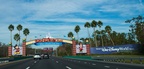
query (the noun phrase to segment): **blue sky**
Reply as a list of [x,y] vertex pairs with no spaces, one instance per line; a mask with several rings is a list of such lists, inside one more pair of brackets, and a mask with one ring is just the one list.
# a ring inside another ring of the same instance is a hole
[[[136,16],[140,15],[144,16],[144,0],[0,0],[0,26],[1,24],[0,31],[0,41],[7,44],[10,42],[10,33],[7,27],[11,24],[12,24],[16,27],[19,24],[23,25],[24,28],[28,28],[30,29],[30,33],[27,40],[34,39],[36,35],[39,38],[46,37],[44,36],[48,33],[50,33],[52,37],[59,38],[63,38],[67,39],[68,38],[63,36],[66,35],[66,37],[68,32],[72,31],[76,37],[76,33],[74,32],[74,28],[77,24],[78,25],[82,28],[81,29],[79,33],[80,37],[86,37],[88,36],[86,32],[88,31],[84,27],[85,22],[90,22],[93,20],[97,20],[95,21],[101,20],[103,23],[102,30],[106,25],[110,25],[112,28],[112,30],[119,32],[128,32],[129,26],[129,24],[126,24],[125,21],[126,20]],[[15,27],[15,30],[13,31],[13,35],[18,32]],[[92,34],[93,29],[91,27],[90,31]],[[26,38],[23,36],[21,36],[21,38]],[[14,39],[13,42],[15,43]]]

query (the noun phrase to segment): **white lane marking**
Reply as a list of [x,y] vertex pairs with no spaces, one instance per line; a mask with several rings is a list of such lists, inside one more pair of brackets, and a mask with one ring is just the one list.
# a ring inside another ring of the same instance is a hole
[[37,61],[33,62],[36,63],[37,63]]
[[118,69],[117,67],[116,69]]
[[93,63],[92,65],[97,65]]
[[31,68],[29,67],[25,68],[27,69]]
[[103,67],[110,68],[110,66],[109,66],[105,66]]
[[58,63],[58,61],[55,62]]
[[73,69],[67,66],[65,67],[68,69]]

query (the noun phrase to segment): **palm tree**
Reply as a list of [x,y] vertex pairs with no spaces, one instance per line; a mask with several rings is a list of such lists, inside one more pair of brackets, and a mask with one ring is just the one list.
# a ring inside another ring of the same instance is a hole
[[77,34],[77,39],[79,42],[79,38],[78,33],[80,30],[80,29],[79,25],[77,25],[74,30]]
[[[111,35],[111,39],[112,37],[114,42],[115,40],[115,45],[117,45],[117,41],[121,39],[116,39],[118,38],[117,33],[116,31],[112,31]],[[123,38],[123,40],[124,40],[124,39]]]
[[[96,28],[98,24],[94,19],[91,23],[91,27],[92,27],[94,32],[95,32],[95,28]],[[94,34],[94,41],[97,48],[97,40],[96,37],[97,39],[96,35],[98,34],[94,33],[93,36]]]
[[101,46],[104,46],[104,42],[103,38],[105,35],[106,31],[105,30],[101,30],[102,42],[103,45]]
[[17,43],[20,39],[20,37],[18,33],[14,35],[14,39],[16,42]]
[[[19,24],[17,27],[17,30],[19,31],[19,35],[21,38],[20,33],[20,32],[22,29],[23,28],[22,25]],[[19,46],[20,44],[20,39],[19,41]]]
[[25,41],[27,38],[27,34],[28,36],[30,32],[28,28],[25,28],[23,31],[23,33],[26,37]]
[[110,26],[108,24],[105,28],[105,29],[108,34],[113,45],[114,46],[115,45],[110,35],[110,33],[112,30]]
[[83,43],[85,43],[85,39],[84,38],[80,38],[80,41],[81,39]]
[[91,47],[90,35],[89,31],[90,25],[89,21],[88,23],[87,21],[84,26],[86,28],[87,28],[88,35],[89,37],[90,45]]
[[10,43],[12,46],[12,32],[14,29],[14,27],[11,23],[8,28],[11,34],[10,36],[11,40],[10,38],[11,41]]
[[97,33],[96,37],[98,38],[96,38],[98,42],[98,47],[100,44],[100,32],[101,31],[97,30],[93,33]]
[[84,40],[86,44],[88,42],[89,38],[86,38]]
[[73,34],[74,33],[70,32],[68,33],[68,37],[72,39],[73,38]]
[[[100,33],[101,35],[101,26],[104,24],[100,21],[98,21],[98,25]],[[102,35],[100,36],[102,41],[102,46],[104,46],[103,41]]]

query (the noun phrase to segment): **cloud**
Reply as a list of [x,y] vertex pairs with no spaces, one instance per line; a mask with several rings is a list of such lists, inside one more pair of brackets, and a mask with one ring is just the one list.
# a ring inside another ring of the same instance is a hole
[[64,15],[70,13],[77,13],[86,14],[90,13],[90,10],[85,10],[85,8],[91,4],[95,4],[94,3],[98,4],[103,2],[105,1],[97,0],[98,1],[93,0],[89,1],[85,0],[81,1],[73,0],[74,1],[58,0],[41,0],[43,1],[35,0],[21,0],[23,1],[15,0],[11,1],[11,0],[8,1],[2,0],[0,4],[1,7],[0,8],[1,11],[0,12],[2,16],[1,18],[3,18],[3,22],[7,22],[8,18],[11,22],[16,22],[22,20],[20,21],[24,21],[23,18],[25,18],[25,20],[30,20],[37,19],[41,18],[42,19],[55,17],[59,15]]
[[[124,17],[129,16],[135,16],[139,14],[140,14],[144,13],[142,12],[144,9],[144,7],[140,7],[142,6],[138,3],[137,2],[133,3],[116,3],[116,4],[112,2],[110,5],[104,5],[100,7],[102,8],[97,11],[107,12],[120,13],[120,15]],[[136,12],[140,12],[137,14],[135,14]],[[112,4],[112,5],[111,6],[111,4]]]
[[[71,0],[73,1],[65,0],[0,0],[0,23],[2,26],[0,29],[0,40],[5,43],[8,43],[10,38],[10,33],[7,27],[10,25],[8,24],[12,24],[16,27],[18,24],[22,24],[24,28],[28,28],[30,29],[30,33],[28,37],[28,39],[35,39],[35,35],[36,36],[42,35],[42,37],[46,37],[44,36],[49,32],[51,33],[53,37],[57,37],[64,38],[63,35],[67,35],[68,32],[72,31],[75,35],[76,37],[76,33],[74,32],[74,28],[77,24],[78,25],[82,28],[81,29],[79,33],[81,38],[82,37],[87,37],[87,34],[83,34],[88,32],[87,31],[84,27],[85,22],[90,22],[93,20],[97,20],[95,21],[101,20],[103,23],[104,24],[102,28],[103,28],[103,30],[106,25],[110,25],[111,26],[113,30],[115,30],[119,32],[125,32],[129,31],[125,29],[129,28],[129,24],[125,24],[124,21],[138,15],[143,15],[144,9],[140,4],[142,4],[142,0],[136,1],[114,0],[108,1],[110,0]],[[13,35],[18,32],[15,27],[15,30],[13,31]],[[91,34],[93,32],[92,27],[90,30]],[[25,38],[23,34],[21,38]]]

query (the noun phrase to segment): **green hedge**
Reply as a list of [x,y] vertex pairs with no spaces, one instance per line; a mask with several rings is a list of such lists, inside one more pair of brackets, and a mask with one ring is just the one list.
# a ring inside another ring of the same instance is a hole
[[69,58],[82,59],[89,59],[90,61],[91,57],[92,56],[64,56],[64,58]]
[[12,56],[9,58],[13,58],[14,59],[10,61],[22,60],[20,59],[32,58],[32,56]]

